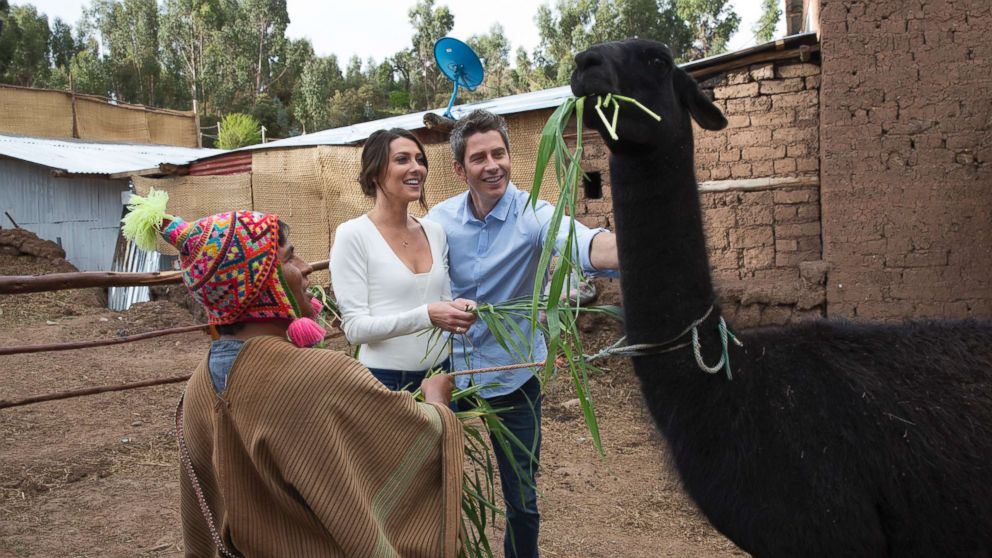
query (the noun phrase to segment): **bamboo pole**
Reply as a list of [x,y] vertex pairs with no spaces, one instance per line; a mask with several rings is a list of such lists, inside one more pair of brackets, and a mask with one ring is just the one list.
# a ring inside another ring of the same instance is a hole
[[[0,294],[21,294],[79,288],[102,287],[143,286],[178,283],[182,281],[180,271],[172,272],[152,272],[138,273],[116,272],[75,272],[28,276],[0,276]],[[329,260],[323,260],[310,265],[314,271],[328,269]]]
[[0,347],[0,356],[18,354],[70,350],[119,344],[168,335],[196,331],[206,329],[209,325],[199,324],[195,325],[152,331],[128,336],[106,339],[55,344],[6,347]]

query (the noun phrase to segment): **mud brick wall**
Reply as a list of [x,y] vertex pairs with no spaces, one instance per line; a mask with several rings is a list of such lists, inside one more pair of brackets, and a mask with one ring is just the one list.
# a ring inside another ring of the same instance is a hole
[[963,0],[940,2],[821,0],[822,90],[822,189],[824,256],[830,267],[826,292],[829,316],[857,319],[892,319],[940,317],[992,317],[992,42],[989,37],[992,21],[989,0]]
[[[696,163],[710,257],[715,284],[725,312],[738,327],[778,324],[825,315],[825,290],[826,268],[821,256],[819,173],[819,120],[818,113],[819,65],[795,62],[757,64],[722,74],[702,83],[728,118],[728,128],[715,132],[695,128]],[[602,199],[589,199],[580,193],[577,215],[587,225],[611,227],[612,215],[608,151],[597,134],[584,135],[584,170],[601,172]],[[600,302],[619,302],[619,281],[599,279]]]
[[711,91],[714,102],[725,114],[729,124],[724,130],[714,132],[695,128],[697,179],[702,182],[717,180],[791,176],[817,176],[819,169],[819,105],[820,67],[811,63],[773,64],[752,65],[705,81],[700,86]]

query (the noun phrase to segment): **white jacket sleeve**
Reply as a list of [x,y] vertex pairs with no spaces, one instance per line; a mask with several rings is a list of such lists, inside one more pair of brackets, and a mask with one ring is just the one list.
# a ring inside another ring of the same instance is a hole
[[[373,316],[370,310],[369,289],[370,273],[376,273],[369,267],[369,247],[363,231],[348,221],[338,227],[330,255],[330,266],[332,286],[342,319],[342,328],[349,342],[356,344],[369,344],[402,335],[414,333],[432,327],[426,303],[404,312]],[[404,296],[404,293],[397,292],[395,296]]]

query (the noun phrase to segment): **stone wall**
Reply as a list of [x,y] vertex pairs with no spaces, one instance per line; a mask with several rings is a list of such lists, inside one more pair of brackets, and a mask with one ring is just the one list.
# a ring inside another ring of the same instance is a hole
[[[795,61],[754,65],[722,74],[702,83],[728,118],[728,128],[718,132],[695,129],[697,170],[714,281],[726,314],[733,318],[738,327],[787,323],[799,319],[824,316],[826,267],[821,256],[819,173],[819,118],[818,113],[819,65]],[[578,217],[588,225],[611,227],[612,212],[607,149],[597,134],[585,134],[584,169],[602,174],[602,199],[590,199],[580,193]],[[597,280],[602,302],[618,302],[618,281]]]
[[829,316],[859,319],[893,319],[937,317],[992,317],[992,104],[992,14],[988,0],[962,0],[938,2],[823,0],[821,7],[821,43],[823,55],[821,131],[824,258],[830,266],[827,294]]

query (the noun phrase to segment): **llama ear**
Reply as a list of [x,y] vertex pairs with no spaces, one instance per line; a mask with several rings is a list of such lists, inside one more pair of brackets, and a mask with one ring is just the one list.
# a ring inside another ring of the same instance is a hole
[[719,108],[703,94],[695,80],[685,71],[679,69],[675,71],[674,84],[677,92],[693,118],[701,128],[712,130],[720,130],[727,126],[727,121]]

